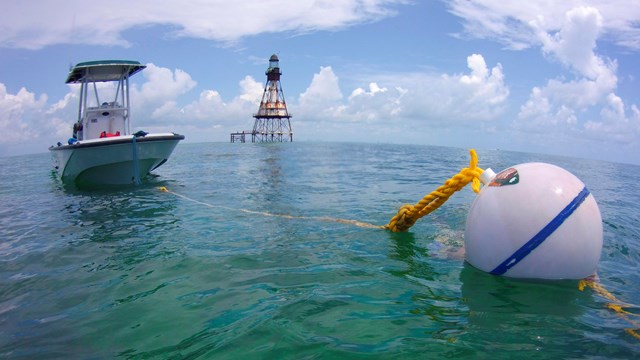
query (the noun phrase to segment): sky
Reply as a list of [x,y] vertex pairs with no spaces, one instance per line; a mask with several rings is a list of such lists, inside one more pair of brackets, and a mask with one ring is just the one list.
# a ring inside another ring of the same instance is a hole
[[147,65],[145,70],[131,78],[132,130],[175,132],[186,136],[185,142],[227,142],[232,132],[252,129],[265,83],[269,57],[274,53],[280,58],[281,82],[296,141],[334,141],[431,145],[481,149],[499,149],[640,164],[640,1],[584,0],[534,0],[520,1],[486,0],[248,0],[112,1],[78,0],[10,0],[0,3],[0,140],[0,157],[45,152],[50,145],[67,140],[77,116],[78,86],[64,84],[71,65],[81,62],[104,59],[135,60]]

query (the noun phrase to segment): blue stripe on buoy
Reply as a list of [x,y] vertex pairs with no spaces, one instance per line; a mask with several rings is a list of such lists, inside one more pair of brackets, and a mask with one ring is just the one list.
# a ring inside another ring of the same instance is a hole
[[575,211],[590,193],[585,186],[580,193],[553,219],[539,232],[534,237],[528,241],[512,255],[494,269],[489,273],[496,275],[502,275],[518,263],[541,244]]

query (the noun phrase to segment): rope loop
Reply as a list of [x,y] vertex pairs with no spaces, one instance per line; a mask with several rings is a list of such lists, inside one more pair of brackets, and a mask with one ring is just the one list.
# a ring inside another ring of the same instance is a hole
[[480,191],[480,175],[485,171],[478,167],[478,159],[475,150],[471,148],[470,153],[471,158],[468,168],[463,168],[460,172],[449,179],[441,186],[426,196],[414,205],[408,204],[403,205],[396,214],[384,228],[396,232],[403,232],[408,230],[419,219],[435,210],[448,200],[451,195],[465,187],[467,184],[472,183],[472,190],[477,193]]

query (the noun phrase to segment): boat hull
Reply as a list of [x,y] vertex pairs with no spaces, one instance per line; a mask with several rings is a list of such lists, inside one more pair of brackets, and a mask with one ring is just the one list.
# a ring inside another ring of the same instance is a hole
[[140,184],[150,172],[161,165],[169,158],[179,141],[183,140],[185,136],[171,133],[163,133],[161,134],[148,134],[142,138],[131,135],[81,141],[68,145],[53,146],[49,148],[54,166],[62,182],[66,185],[72,184],[81,187],[94,186]]

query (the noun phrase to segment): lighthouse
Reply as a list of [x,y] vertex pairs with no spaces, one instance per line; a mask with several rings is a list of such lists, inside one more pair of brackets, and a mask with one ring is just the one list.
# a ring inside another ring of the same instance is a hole
[[246,134],[250,133],[252,137],[252,142],[285,142],[293,140],[293,134],[290,120],[292,116],[287,109],[280,81],[281,74],[278,57],[274,53],[269,60],[269,66],[265,73],[267,78],[262,98],[259,107],[258,112],[253,115],[255,119],[254,126],[251,131],[246,131],[231,134],[231,142],[239,141],[244,143]]

